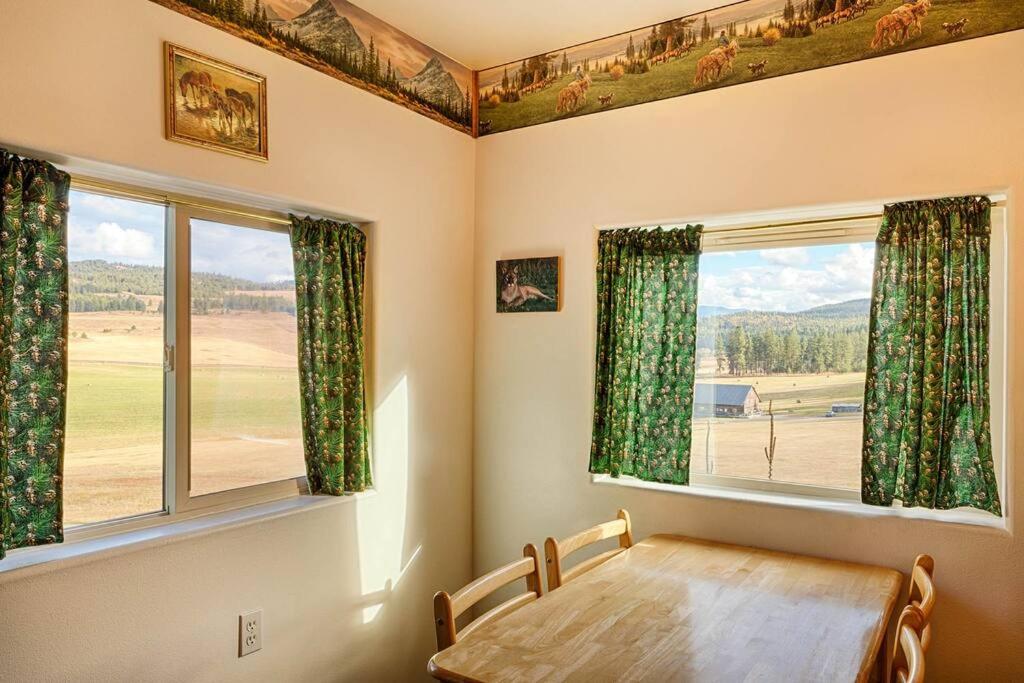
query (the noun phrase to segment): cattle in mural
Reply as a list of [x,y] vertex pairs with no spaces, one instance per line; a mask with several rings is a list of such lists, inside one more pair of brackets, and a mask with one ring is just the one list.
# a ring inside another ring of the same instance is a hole
[[[477,133],[484,135],[681,95],[775,77],[1024,28],[1024,0],[744,0],[698,15],[670,21],[478,72],[478,96],[481,118],[490,124]],[[747,69],[734,69],[734,60],[742,53]],[[594,89],[602,95],[588,99],[586,89]],[[589,78],[585,89],[581,86],[583,73]]]

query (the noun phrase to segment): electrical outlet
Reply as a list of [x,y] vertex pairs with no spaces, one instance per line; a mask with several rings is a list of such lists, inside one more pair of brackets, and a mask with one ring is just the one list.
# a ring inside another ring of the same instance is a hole
[[244,613],[239,616],[239,657],[243,657],[258,651],[262,648],[262,635],[261,630],[262,610],[255,610],[250,612]]

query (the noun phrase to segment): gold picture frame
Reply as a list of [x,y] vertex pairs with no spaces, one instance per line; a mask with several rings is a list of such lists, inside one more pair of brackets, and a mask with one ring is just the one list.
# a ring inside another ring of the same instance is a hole
[[165,136],[170,140],[264,162],[268,161],[266,77],[167,41],[165,45]]

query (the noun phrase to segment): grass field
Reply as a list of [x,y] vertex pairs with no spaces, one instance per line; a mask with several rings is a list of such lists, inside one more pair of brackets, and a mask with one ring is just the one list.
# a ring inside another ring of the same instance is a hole
[[707,454],[710,447],[713,474],[761,479],[769,477],[763,448],[768,445],[770,424],[767,412],[770,400],[775,417],[775,434],[777,441],[772,480],[777,481],[850,489],[859,489],[862,414],[824,417],[834,403],[863,403],[865,373],[785,375],[738,377],[715,377],[705,369],[696,381],[754,386],[761,400],[763,415],[750,418],[695,418],[691,457],[691,472],[708,472]]
[[[71,525],[150,512],[162,508],[163,408],[162,317],[151,313],[75,313],[71,315],[67,440],[65,462],[65,524]],[[193,316],[192,425],[192,493],[198,494],[302,475],[303,471],[294,317],[280,313]]]
[[[558,79],[545,89],[525,96],[518,102],[496,104],[481,103],[480,120],[491,122],[490,132],[498,132],[601,111],[598,96],[613,95],[613,108],[621,107],[757,80],[883,55],[942,44],[1017,28],[1024,28],[1024,2],[999,0],[935,0],[920,35],[915,35],[902,45],[875,51],[870,48],[877,19],[902,4],[905,0],[884,0],[861,17],[844,23],[819,29],[811,36],[800,38],[785,38],[775,46],[765,47],[759,38],[739,38],[740,50],[733,71],[711,85],[696,88],[693,84],[697,61],[715,47],[714,41],[701,45],[689,55],[652,68],[646,74],[626,74],[617,82],[606,73],[591,73],[593,83],[585,105],[573,112],[560,115],[555,114],[558,93],[574,79],[571,74]],[[965,34],[960,38],[951,38],[942,27],[943,22],[955,22],[962,18],[969,20]],[[753,78],[746,64],[768,60],[764,76],[758,79]]]
[[[65,515],[68,526],[154,511],[162,508],[163,411],[162,318],[154,313],[72,313],[65,483]],[[303,471],[294,317],[281,313],[243,313],[192,317],[192,493],[200,494],[302,475]],[[772,399],[778,440],[773,478],[778,481],[858,488],[861,416],[823,417],[835,402],[862,402],[864,373],[735,377],[714,377],[709,367],[703,367],[697,381],[753,385],[759,393],[764,410]],[[693,471],[704,472],[709,442],[716,474],[766,479],[767,468],[762,449],[768,442],[768,418],[762,416],[749,419],[695,419],[692,463]]]

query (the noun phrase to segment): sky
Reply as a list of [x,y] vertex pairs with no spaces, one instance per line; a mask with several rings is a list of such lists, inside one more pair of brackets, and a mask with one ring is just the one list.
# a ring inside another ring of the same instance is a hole
[[[163,266],[165,246],[164,235],[165,208],[160,205],[76,191],[72,191],[70,201],[68,243],[70,261],[95,259],[134,265]],[[276,282],[293,279],[293,265],[289,236],[285,233],[237,227],[203,221],[194,221],[192,228],[192,271],[210,272],[264,282]]]
[[700,264],[699,304],[741,309],[787,312],[801,311],[816,306],[870,297],[874,260],[874,243],[866,242],[851,244],[703,253]]

